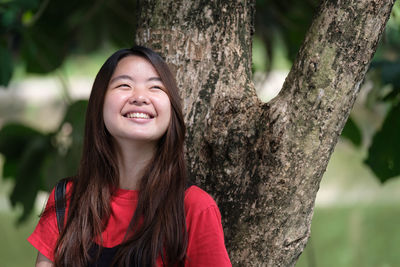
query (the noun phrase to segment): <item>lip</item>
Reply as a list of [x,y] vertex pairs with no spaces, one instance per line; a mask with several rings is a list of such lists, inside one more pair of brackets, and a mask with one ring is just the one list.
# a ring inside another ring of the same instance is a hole
[[136,125],[140,125],[140,124],[144,125],[151,122],[152,120],[153,119],[137,118],[131,118],[123,117],[126,119],[130,121],[131,122],[135,123]]

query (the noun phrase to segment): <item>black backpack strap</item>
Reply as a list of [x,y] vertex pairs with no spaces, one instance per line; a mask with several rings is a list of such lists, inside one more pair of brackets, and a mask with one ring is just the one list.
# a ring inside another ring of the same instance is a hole
[[55,205],[56,211],[57,223],[59,232],[60,234],[64,226],[64,221],[66,209],[66,188],[67,180],[65,179],[61,179],[57,184],[55,188]]

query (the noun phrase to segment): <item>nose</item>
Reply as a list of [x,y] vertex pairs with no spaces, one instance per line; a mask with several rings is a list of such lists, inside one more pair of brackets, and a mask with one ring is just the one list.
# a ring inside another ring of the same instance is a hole
[[149,98],[145,89],[139,88],[133,88],[132,93],[129,99],[129,104],[141,105],[145,104],[144,105],[151,103],[150,102]]

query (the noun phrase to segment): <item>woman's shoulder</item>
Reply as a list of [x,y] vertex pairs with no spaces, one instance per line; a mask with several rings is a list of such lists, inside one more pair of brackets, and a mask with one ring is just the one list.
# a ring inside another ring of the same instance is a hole
[[192,185],[187,189],[185,193],[185,197],[184,201],[185,209],[186,214],[191,213],[199,213],[212,207],[217,209],[217,205],[215,201],[211,195],[210,195],[205,191],[199,187],[195,185]]
[[73,181],[69,179],[62,179],[53,187],[48,196],[48,197],[45,208],[42,213],[41,217],[45,217],[55,212],[55,203],[57,187],[61,187],[65,185],[65,191],[63,192],[60,191],[57,193],[59,198],[63,198],[66,197],[67,205],[69,204],[70,195],[73,184]]

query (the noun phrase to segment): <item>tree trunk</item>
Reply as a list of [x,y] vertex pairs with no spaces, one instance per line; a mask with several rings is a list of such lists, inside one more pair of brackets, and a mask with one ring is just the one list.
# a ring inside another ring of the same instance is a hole
[[390,0],[323,0],[279,96],[268,103],[263,103],[257,98],[251,78],[251,60],[253,24],[255,1],[244,0],[240,1],[141,1],[136,42],[151,47],[163,55],[175,73],[184,103],[185,118],[188,128],[186,147],[189,170],[193,179],[216,198],[222,214],[227,248],[234,266],[293,266],[307,243],[315,199],[319,184],[335,145],[347,119],[394,3]]

